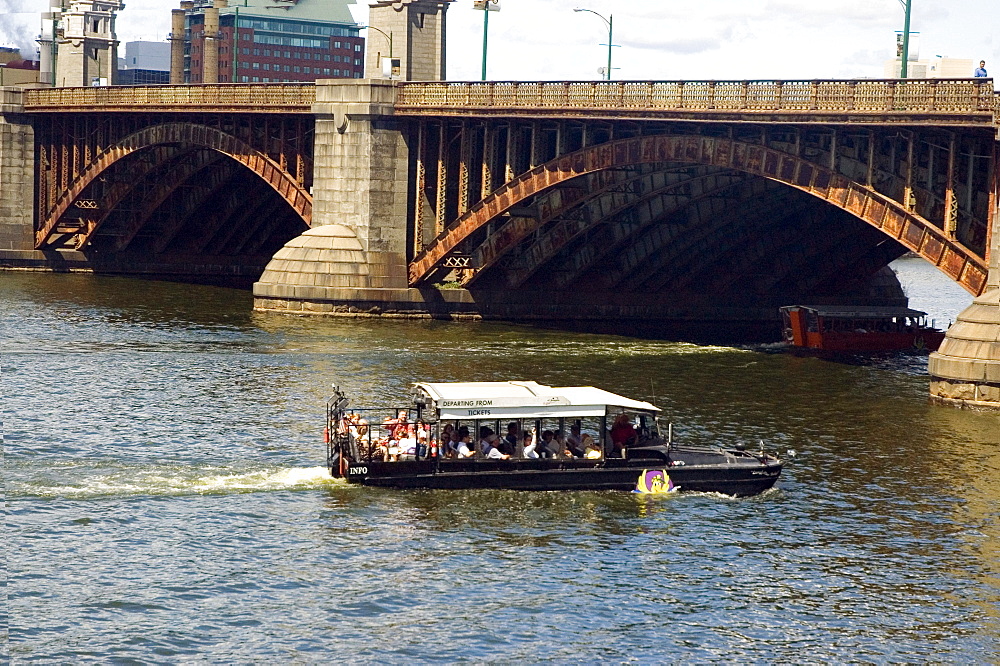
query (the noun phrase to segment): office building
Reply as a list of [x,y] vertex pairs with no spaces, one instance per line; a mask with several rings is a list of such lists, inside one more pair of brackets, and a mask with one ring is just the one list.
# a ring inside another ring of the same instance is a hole
[[172,10],[170,83],[281,82],[310,81],[326,78],[362,78],[364,69],[364,40],[348,8],[352,0],[197,0],[183,0],[179,9]]

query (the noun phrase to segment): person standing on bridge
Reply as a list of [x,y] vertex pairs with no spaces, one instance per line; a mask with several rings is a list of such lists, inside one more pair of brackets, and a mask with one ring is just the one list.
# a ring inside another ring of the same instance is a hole
[[975,69],[974,77],[979,78],[987,78],[988,76],[987,70],[985,68],[985,61],[980,61],[979,68]]

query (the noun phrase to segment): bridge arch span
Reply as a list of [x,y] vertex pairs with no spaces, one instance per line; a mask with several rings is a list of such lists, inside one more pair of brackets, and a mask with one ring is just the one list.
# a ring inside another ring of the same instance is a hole
[[62,217],[94,181],[101,177],[109,168],[123,159],[140,152],[164,146],[175,145],[207,149],[227,156],[256,174],[286,201],[307,226],[311,225],[313,201],[310,193],[274,160],[235,137],[215,128],[194,123],[179,122],[149,126],[133,133],[98,153],[48,211],[36,233],[36,246],[41,248],[47,244]]
[[718,137],[675,135],[661,135],[622,139],[585,148],[556,158],[525,173],[504,185],[478,203],[445,230],[410,263],[410,285],[421,285],[435,273],[449,255],[474,233],[521,203],[571,180],[597,172],[656,163],[676,163],[712,166],[757,176],[795,188],[845,211],[897,241],[907,249],[920,255],[976,296],[986,288],[988,268],[986,261],[946,234],[942,229],[871,188],[803,158],[764,146]]

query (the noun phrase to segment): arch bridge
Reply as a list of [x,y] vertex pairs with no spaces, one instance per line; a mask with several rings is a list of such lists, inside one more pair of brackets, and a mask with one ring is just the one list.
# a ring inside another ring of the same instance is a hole
[[429,286],[455,280],[467,288],[483,316],[521,318],[720,317],[739,311],[755,319],[780,304],[803,300],[899,302],[903,295],[885,265],[908,250],[922,256],[974,295],[987,289],[997,213],[998,101],[990,80],[488,83],[337,81],[303,84],[128,87],[28,91],[24,105],[35,135],[35,249],[77,249],[97,259],[191,257],[259,266],[284,243],[313,225],[340,223],[349,226],[375,272],[350,287],[425,291]]
[[606,302],[628,292],[686,302],[706,296],[732,303],[886,297],[875,294],[887,263],[908,251],[920,255],[976,296],[987,287],[991,228],[997,207],[997,99],[990,82],[963,81],[661,82],[607,83],[404,83],[395,110],[412,121],[415,158],[409,277],[412,286],[436,282],[459,266],[464,284],[487,292],[530,289],[594,295]]
[[314,123],[309,111],[315,95],[312,85],[112,88],[29,90],[25,108],[31,115],[35,141],[35,247],[42,251],[77,250],[86,255],[91,264],[129,273],[130,266],[140,273],[165,264],[214,265],[225,274],[248,269],[254,278],[277,249],[307,228],[311,220]]

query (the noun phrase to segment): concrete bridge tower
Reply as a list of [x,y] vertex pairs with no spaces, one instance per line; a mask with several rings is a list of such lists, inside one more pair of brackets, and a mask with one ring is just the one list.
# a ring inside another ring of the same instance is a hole
[[[446,62],[445,51],[447,10],[452,0],[379,0],[370,5],[369,25],[392,37],[392,56],[400,60],[400,76],[401,80],[430,81],[444,80],[446,76]],[[374,33],[369,36],[366,60],[366,78],[379,78],[383,67],[379,59],[390,55],[389,45],[382,43],[385,39],[383,35]]]
[[62,10],[58,20],[59,32],[56,36],[57,46],[55,69],[55,87],[90,86],[96,78],[114,86],[117,78],[118,42],[115,32],[116,13],[124,7],[122,0],[62,0]]

